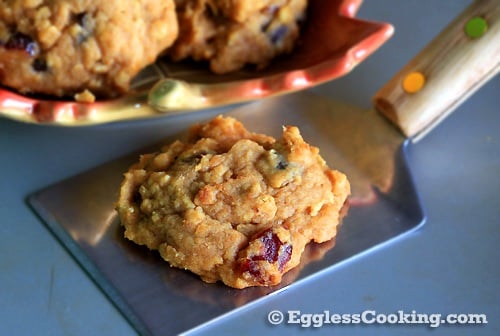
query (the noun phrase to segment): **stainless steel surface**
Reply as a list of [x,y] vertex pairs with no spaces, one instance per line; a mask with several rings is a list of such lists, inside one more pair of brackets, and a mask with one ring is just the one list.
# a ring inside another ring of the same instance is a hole
[[[335,242],[309,246],[300,265],[287,274],[282,284],[273,288],[251,288],[243,290],[230,289],[220,284],[207,284],[191,274],[169,267],[158,255],[125,240],[114,207],[123,173],[138,159],[137,153],[101,166],[36,193],[30,199],[30,203],[49,228],[138,330],[141,334],[168,335],[186,331],[279,290],[288,285],[292,287],[301,280],[314,276],[342,262],[416,228],[424,222],[424,216],[406,162],[402,138],[383,117],[360,109],[350,108],[312,94],[300,93],[293,95],[261,101],[227,113],[244,122],[250,130],[279,136],[282,125],[303,125],[300,130],[307,142],[320,147],[321,154],[330,166],[340,169],[349,176],[354,188],[351,203]],[[368,127],[376,125],[377,119],[381,122],[379,127]],[[341,130],[347,128],[350,138]],[[372,174],[377,170],[376,179]]]

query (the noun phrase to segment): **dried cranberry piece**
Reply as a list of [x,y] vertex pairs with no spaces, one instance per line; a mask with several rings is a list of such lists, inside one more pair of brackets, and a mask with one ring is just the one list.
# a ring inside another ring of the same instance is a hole
[[263,280],[258,265],[255,261],[250,259],[246,259],[241,266],[241,270],[243,273],[247,272],[253,276],[253,277],[258,279],[262,282]]
[[259,238],[263,244],[263,255],[259,256],[258,255],[253,257],[253,260],[265,260],[271,263],[278,261],[279,250],[282,244],[282,243],[278,236],[270,230],[266,230]]
[[282,252],[278,255],[278,261],[277,259],[278,264],[278,268],[281,273],[284,269],[286,265],[291,258],[293,247],[292,249],[292,245],[288,244],[284,244]]
[[22,50],[26,52],[31,56],[36,55],[39,50],[38,44],[29,36],[25,34],[19,32],[15,32],[15,33],[11,35],[7,42],[5,44],[5,48],[8,49],[18,50]]
[[262,243],[261,253],[252,256],[248,258],[242,263],[241,268],[242,272],[247,272],[261,282],[265,282],[259,268],[259,261],[266,261],[270,263],[277,263],[278,269],[281,273],[283,271],[286,265],[291,258],[293,249],[292,245],[281,241],[276,233],[269,229],[260,234],[256,239]]

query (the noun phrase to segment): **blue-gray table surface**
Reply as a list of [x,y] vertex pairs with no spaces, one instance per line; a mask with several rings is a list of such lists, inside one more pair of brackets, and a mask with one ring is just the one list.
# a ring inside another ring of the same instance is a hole
[[[214,321],[195,331],[200,334],[255,334],[272,332],[276,334],[299,333],[361,335],[418,335],[432,331],[437,335],[500,335],[500,218],[500,80],[497,76],[472,96],[439,126],[409,150],[409,164],[427,216],[426,224],[417,231],[338,267],[334,271],[300,284]],[[25,203],[28,195],[47,186],[162,139],[162,128],[171,127],[172,119],[165,118],[137,122],[79,128],[40,126],[0,119],[0,265],[0,335],[135,335],[135,331]],[[373,94],[430,41],[443,28],[468,5],[469,1],[400,0],[365,1],[357,15],[361,18],[392,23],[395,27],[395,35],[371,57],[346,76],[316,88],[314,92],[368,108]],[[297,325],[274,326],[267,322],[267,314],[273,310],[312,313],[324,312],[356,314],[366,310],[387,315],[398,311],[434,314],[486,313],[488,325],[448,325],[433,329],[422,325],[326,325],[321,328],[302,328]]]

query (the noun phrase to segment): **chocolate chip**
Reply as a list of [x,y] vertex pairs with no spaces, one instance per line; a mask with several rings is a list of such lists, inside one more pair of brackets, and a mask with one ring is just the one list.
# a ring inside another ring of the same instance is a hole
[[45,60],[41,58],[37,58],[33,61],[32,65],[33,69],[38,72],[44,72],[48,70],[48,68],[47,64]]
[[288,31],[288,27],[284,25],[282,25],[270,33],[269,38],[273,44],[278,44],[286,35]]
[[89,19],[90,19],[87,13],[86,12],[82,12],[75,15],[75,17],[74,21],[81,26],[85,28],[88,28],[90,25]]
[[288,167],[288,163],[284,161],[279,161],[277,165],[276,164],[276,169],[283,170],[284,170]]
[[31,56],[35,56],[39,51],[39,46],[30,36],[20,32],[14,32],[10,37],[4,45],[6,49],[17,50],[21,50],[27,52]]
[[78,25],[82,27],[82,32],[76,36],[76,44],[80,44],[86,41],[91,34],[93,29],[92,18],[92,16],[85,12],[74,15],[74,20]]
[[135,191],[132,195],[132,199],[131,201],[135,204],[139,205],[141,204],[143,199],[141,193],[139,191]]

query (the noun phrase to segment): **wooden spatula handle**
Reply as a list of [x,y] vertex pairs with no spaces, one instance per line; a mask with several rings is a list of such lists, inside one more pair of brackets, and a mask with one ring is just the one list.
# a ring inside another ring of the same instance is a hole
[[397,125],[406,136],[419,139],[448,115],[463,101],[491,78],[498,73],[500,66],[500,2],[496,0],[479,0],[474,2],[452,22],[374,96],[374,105],[379,111]]

